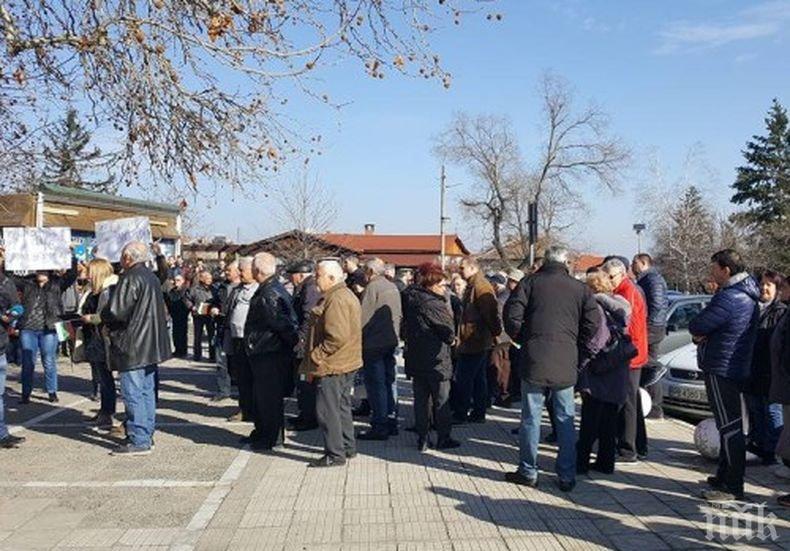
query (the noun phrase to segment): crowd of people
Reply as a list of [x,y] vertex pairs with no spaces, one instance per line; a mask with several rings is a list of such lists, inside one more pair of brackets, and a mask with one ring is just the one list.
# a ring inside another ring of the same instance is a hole
[[[401,271],[379,259],[335,258],[295,262],[282,268],[270,253],[241,257],[214,270],[164,257],[158,247],[135,242],[126,245],[118,265],[98,258],[63,273],[41,272],[25,278],[0,272],[0,390],[4,389],[8,335],[17,333],[22,355],[22,404],[30,402],[36,357],[40,352],[49,401],[57,401],[56,324],[64,319],[64,292],[80,281],[73,324],[80,331],[79,348],[92,369],[93,392],[101,397],[95,424],[125,436],[114,455],[143,455],[153,448],[159,365],[172,356],[186,357],[189,319],[193,324],[192,360],[217,365],[216,402],[237,398],[239,410],[229,419],[250,422],[254,428],[240,442],[264,453],[284,445],[286,430],[321,430],[324,453],[309,464],[315,468],[341,466],[357,454],[357,440],[386,440],[400,431],[397,355],[402,346],[405,373],[413,389],[415,444],[420,451],[463,446],[453,435],[453,425],[484,423],[491,407],[509,408],[520,401],[519,463],[505,480],[530,487],[538,484],[538,448],[544,405],[553,427],[546,440],[557,443],[556,469],[560,490],[572,491],[579,473],[613,473],[617,463],[634,463],[649,456],[645,418],[662,417],[658,348],[667,331],[668,287],[647,253],[631,259],[611,255],[580,279],[570,275],[571,254],[561,246],[547,249],[540,264],[529,269],[486,274],[473,256],[464,258],[451,274],[434,262]],[[703,496],[710,501],[742,500],[747,449],[769,464],[780,458],[790,473],[790,373],[789,279],[769,269],[750,274],[736,250],[723,250],[711,256],[712,299],[689,326],[722,446],[718,468]],[[17,447],[24,438],[7,433],[0,392],[0,446]],[[126,412],[123,425],[116,425],[116,372]],[[285,400],[295,392],[299,415],[286,421]],[[653,410],[642,412],[641,387],[652,395]],[[368,417],[369,428],[355,434],[354,417]],[[741,400],[747,404],[750,431],[744,435]],[[575,424],[577,395],[582,398],[578,436]]]

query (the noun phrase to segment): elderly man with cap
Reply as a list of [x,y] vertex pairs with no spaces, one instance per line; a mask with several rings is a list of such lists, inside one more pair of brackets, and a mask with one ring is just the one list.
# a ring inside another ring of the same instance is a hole
[[[293,304],[298,323],[299,340],[294,350],[295,359],[297,366],[304,361],[310,312],[318,303],[321,297],[321,292],[318,287],[314,275],[314,263],[310,261],[300,261],[291,264],[287,269],[288,278],[294,287]],[[298,431],[304,431],[319,428],[316,416],[316,394],[315,383],[304,375],[299,375],[296,385],[297,401],[299,412],[298,417],[290,421],[291,429]]]
[[[504,333],[499,339],[492,352],[490,364],[488,370],[488,385],[491,401],[494,405],[501,407],[510,407],[512,402],[510,391],[511,383],[511,369],[512,365],[510,351],[512,347],[512,340]],[[498,273],[488,278],[494,288],[496,294],[500,318],[502,317],[503,309],[512,290],[516,288],[523,276],[523,272],[514,269],[505,274]]]

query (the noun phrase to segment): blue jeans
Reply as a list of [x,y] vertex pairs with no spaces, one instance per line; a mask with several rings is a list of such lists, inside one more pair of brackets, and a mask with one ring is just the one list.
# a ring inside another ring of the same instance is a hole
[[154,383],[156,365],[150,365],[135,370],[120,372],[120,381],[121,391],[126,410],[126,430],[131,444],[136,447],[150,448],[151,442],[155,428],[156,407]]
[[397,426],[396,407],[396,400],[393,388],[395,381],[395,370],[394,349],[387,351],[363,356],[363,371],[367,397],[371,410],[370,422],[372,431],[388,432]]
[[[538,449],[545,388],[522,381],[522,404],[521,425],[519,433],[520,445],[520,455],[518,471],[524,476],[533,480],[538,478]],[[562,481],[575,482],[576,468],[576,436],[574,424],[575,407],[574,398],[574,387],[570,386],[562,389],[552,389],[551,395],[556,423],[557,440],[559,448],[556,464],[556,473]]]
[[25,398],[32,393],[34,369],[36,358],[40,349],[44,372],[46,389],[48,393],[55,393],[58,389],[58,385],[56,355],[58,347],[58,340],[56,332],[52,330],[25,330],[21,331],[20,340],[22,351],[22,394]]
[[7,438],[9,434],[5,421],[4,404],[4,398],[6,377],[7,361],[6,356],[4,352],[0,352],[0,440]]
[[454,407],[455,417],[461,420],[466,420],[469,415],[471,405],[471,417],[480,419],[484,417],[488,405],[487,382],[487,369],[490,358],[490,350],[479,354],[460,354],[457,359],[455,378]]
[[749,416],[749,440],[755,445],[762,450],[764,454],[770,457],[774,457],[777,444],[784,424],[781,404],[770,404],[767,397],[744,394]]

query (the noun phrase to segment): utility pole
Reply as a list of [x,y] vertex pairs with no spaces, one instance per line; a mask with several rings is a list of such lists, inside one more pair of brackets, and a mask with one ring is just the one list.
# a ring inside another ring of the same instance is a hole
[[642,254],[642,241],[641,236],[642,232],[646,229],[646,224],[642,223],[637,223],[632,225],[637,237],[637,254]]
[[440,256],[442,269],[444,270],[446,266],[446,255],[445,232],[445,224],[447,220],[445,213],[446,183],[446,177],[445,166],[441,165],[440,188]]

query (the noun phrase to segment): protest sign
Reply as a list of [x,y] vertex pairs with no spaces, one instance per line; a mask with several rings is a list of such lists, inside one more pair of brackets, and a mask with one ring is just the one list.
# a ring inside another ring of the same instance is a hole
[[95,222],[96,241],[93,251],[94,256],[106,259],[111,262],[120,262],[121,252],[124,246],[133,241],[139,241],[146,244],[152,243],[152,236],[148,217],[133,217],[120,219]]
[[65,270],[72,267],[71,232],[70,228],[57,227],[35,228],[3,228],[5,247],[5,261],[6,269],[10,271]]

